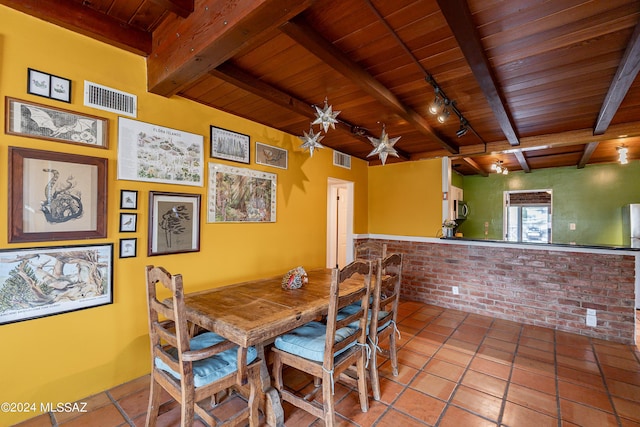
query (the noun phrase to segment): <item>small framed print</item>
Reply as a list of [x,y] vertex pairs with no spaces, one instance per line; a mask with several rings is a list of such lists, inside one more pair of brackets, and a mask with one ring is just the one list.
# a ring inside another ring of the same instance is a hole
[[71,102],[71,80],[57,76],[51,75],[51,83],[50,98],[69,103]]
[[137,228],[137,214],[133,213],[120,213],[120,227],[119,232],[135,232]]
[[266,165],[283,169],[287,169],[288,165],[288,150],[268,145],[260,142],[255,142],[255,158],[256,164]]
[[150,191],[149,196],[149,227],[148,256],[194,252],[200,251],[200,194],[173,193]]
[[137,190],[121,190],[120,209],[137,209],[137,197],[138,193]]
[[49,98],[51,93],[51,75],[34,69],[28,68],[28,77],[27,92],[31,94]]
[[136,257],[137,253],[137,238],[129,238],[125,239],[120,239],[119,244],[119,258],[127,258]]
[[213,126],[210,126],[210,142],[211,144],[210,157],[233,161],[248,164],[250,163],[250,139],[249,135],[242,134]]

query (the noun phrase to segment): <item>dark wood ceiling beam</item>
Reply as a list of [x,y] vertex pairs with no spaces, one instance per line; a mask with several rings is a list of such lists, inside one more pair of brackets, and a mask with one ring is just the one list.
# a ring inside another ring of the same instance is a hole
[[239,2],[235,0],[205,0],[197,3],[197,9],[186,18],[168,17],[153,33],[153,50],[147,61],[148,90],[153,93],[165,96],[172,96],[211,70],[237,54],[254,47],[264,42],[269,33],[310,6],[314,0],[248,0]]
[[488,59],[486,55],[466,0],[438,0],[438,4],[462,51],[471,69],[495,115],[506,138],[512,146],[518,146],[520,142],[511,116],[500,93]]
[[488,177],[489,173],[487,172],[478,165],[472,158],[468,157],[461,157],[462,162],[463,161],[471,168],[477,173],[484,177]]
[[617,70],[601,108],[593,132],[594,135],[600,135],[606,131],[628,91],[630,87],[633,83],[640,69],[640,22],[636,26],[626,50]]
[[187,18],[194,10],[194,0],[150,0],[154,3],[174,13],[183,18]]
[[578,163],[577,167],[578,169],[583,168],[587,165],[594,151],[595,151],[599,144],[599,142],[590,142],[586,144],[585,145],[583,149],[583,153]]
[[514,154],[522,170],[526,173],[530,173],[531,171],[530,167],[525,157],[523,152],[521,150],[517,150],[512,154]]
[[301,18],[296,18],[282,25],[280,29],[299,44],[319,58],[329,66],[350,80],[388,109],[408,122],[424,135],[441,145],[450,153],[458,153],[458,148],[440,138],[431,127],[426,120],[411,108],[405,105],[387,88],[378,81],[359,65],[349,58],[332,44],[318,34]]
[[[292,112],[313,119],[317,118],[315,112],[311,105],[263,81],[258,79],[244,70],[226,61],[208,73],[215,77],[280,106],[287,109]],[[335,125],[337,130],[347,133],[358,140],[368,145],[371,145],[366,138],[372,136],[361,127],[339,119],[338,123]],[[409,158],[408,154],[396,148],[401,159],[408,160]]]
[[121,21],[112,18],[79,3],[65,0],[0,0],[0,3],[19,11],[67,29],[101,41],[136,54],[146,56],[151,52],[152,42],[151,35],[144,31],[136,29]]

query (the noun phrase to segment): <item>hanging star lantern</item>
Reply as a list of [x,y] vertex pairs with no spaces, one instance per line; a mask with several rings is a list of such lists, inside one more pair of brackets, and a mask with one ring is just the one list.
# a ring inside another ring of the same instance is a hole
[[319,133],[315,134],[311,126],[309,133],[303,132],[305,136],[298,136],[304,143],[299,147],[305,149],[309,149],[310,155],[312,158],[315,147],[316,148],[320,149],[325,147],[318,141],[323,140],[324,136]]
[[375,148],[367,157],[374,156],[372,155],[378,154],[381,161],[384,166],[388,155],[399,157],[398,153],[394,147],[395,143],[402,137],[397,137],[389,139],[384,124],[380,138],[367,137],[371,142]]
[[340,113],[340,111],[332,112],[332,106],[328,106],[327,98],[325,98],[324,103],[324,108],[320,109],[319,107],[314,105],[316,112],[316,118],[311,124],[313,125],[320,124],[324,130],[325,134],[330,126],[334,130],[335,128],[335,124],[339,122],[336,118]]

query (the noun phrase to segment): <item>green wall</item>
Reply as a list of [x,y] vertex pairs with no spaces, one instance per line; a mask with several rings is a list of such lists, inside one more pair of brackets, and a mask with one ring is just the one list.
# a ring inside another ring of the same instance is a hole
[[[555,168],[535,170],[531,173],[517,172],[506,175],[491,174],[487,177],[477,176],[463,177],[464,196],[470,207],[470,215],[460,228],[466,238],[484,238],[484,223],[489,222],[487,239],[502,239],[503,217],[503,191],[551,189],[553,193],[552,206],[552,243],[563,243],[615,245],[624,245],[622,234],[622,206],[631,203],[640,203],[640,162],[636,161],[625,165],[614,164],[598,165],[590,165],[582,169],[574,167]],[[576,230],[570,230],[569,223],[576,223]]]

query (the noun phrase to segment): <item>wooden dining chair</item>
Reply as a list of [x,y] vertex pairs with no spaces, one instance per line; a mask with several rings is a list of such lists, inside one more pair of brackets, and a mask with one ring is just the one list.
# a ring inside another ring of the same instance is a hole
[[[161,389],[165,389],[181,406],[181,427],[193,426],[195,413],[209,426],[224,425],[234,426],[248,424],[258,426],[258,396],[260,361],[254,348],[242,349],[214,332],[207,332],[191,337],[185,313],[183,282],[181,274],[172,275],[162,267],[146,266],[147,293],[152,365],[149,402],[146,421],[146,426],[156,426],[161,398]],[[248,402],[241,410],[223,423],[219,422],[209,411],[216,405],[216,394],[225,391],[230,391],[234,387],[241,390]],[[160,285],[171,292],[171,297],[162,301],[158,300],[156,289]],[[238,384],[238,366],[246,371],[247,385]]]
[[387,243],[380,244],[378,241],[372,240],[362,242],[358,243],[357,242],[354,248],[354,259],[356,260],[360,259],[369,260],[373,260],[379,257],[386,258],[387,248]]
[[[368,347],[366,343],[366,322],[369,304],[369,295],[372,273],[372,265],[370,261],[357,260],[339,270],[333,268],[327,322],[313,321],[276,338],[273,349],[273,375],[276,389],[280,392],[283,400],[324,420],[326,427],[335,426],[334,383],[342,372],[351,367],[355,366],[357,388],[362,412],[368,412],[367,377],[366,367]],[[284,385],[282,372],[285,365],[311,375],[321,383],[315,390],[322,389],[322,404],[315,400],[312,394],[304,396]],[[356,275],[359,284],[358,289],[346,295],[340,295],[344,282]],[[358,302],[360,309],[338,321],[337,316],[339,309]]]
[[[381,354],[390,359],[393,376],[398,376],[397,341],[395,334],[399,334],[396,323],[397,319],[402,273],[403,255],[395,252],[378,261],[371,308],[370,322],[368,330],[368,338],[371,349],[371,358],[368,365],[374,400],[380,400],[380,387],[377,355]],[[388,337],[388,348],[382,349],[382,343]]]

